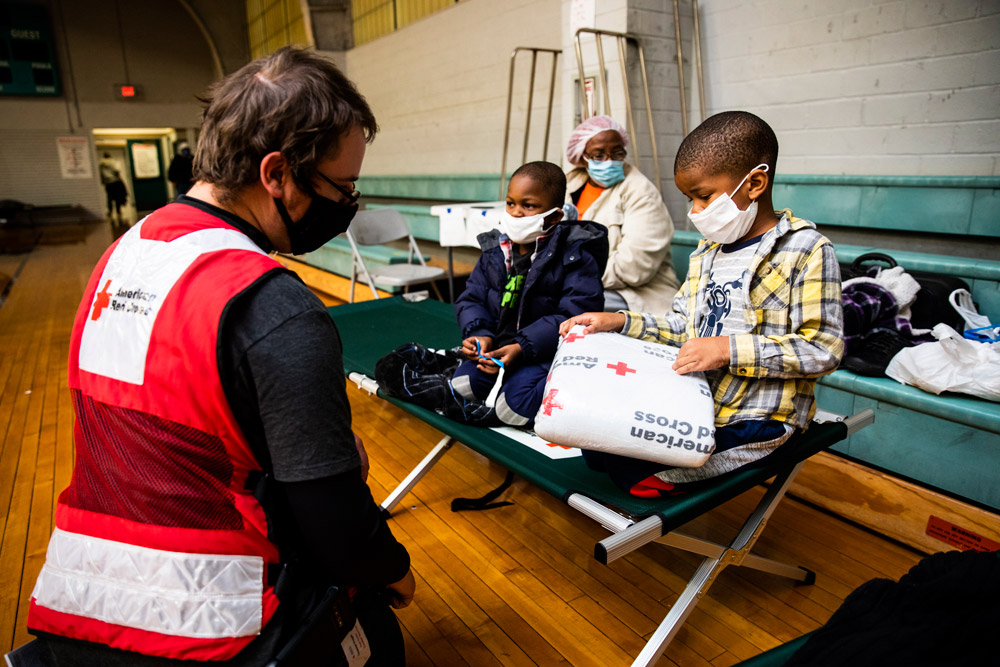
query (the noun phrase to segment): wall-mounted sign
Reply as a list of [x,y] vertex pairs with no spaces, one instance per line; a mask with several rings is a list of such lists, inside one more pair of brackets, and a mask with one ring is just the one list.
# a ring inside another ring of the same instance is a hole
[[140,179],[157,178],[161,177],[161,171],[158,148],[155,143],[133,143],[131,146],[131,159],[133,170],[135,177]]
[[52,32],[44,5],[6,5],[0,13],[0,95],[28,95],[57,96],[60,91]]
[[92,178],[91,162],[89,141],[87,137],[69,136],[71,137],[57,137],[56,140],[62,178],[67,179],[88,179]]

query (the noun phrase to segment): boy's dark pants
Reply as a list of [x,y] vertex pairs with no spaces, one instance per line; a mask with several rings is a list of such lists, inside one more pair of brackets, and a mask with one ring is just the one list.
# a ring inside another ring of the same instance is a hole
[[[525,426],[532,422],[543,400],[545,382],[549,371],[550,363],[544,363],[514,366],[511,370],[505,372],[503,387],[497,399],[496,409],[497,417],[506,424],[517,426]],[[453,377],[452,384],[456,392],[465,398],[483,401],[487,398],[495,383],[498,376],[479,371],[475,362],[467,360],[460,364]]]

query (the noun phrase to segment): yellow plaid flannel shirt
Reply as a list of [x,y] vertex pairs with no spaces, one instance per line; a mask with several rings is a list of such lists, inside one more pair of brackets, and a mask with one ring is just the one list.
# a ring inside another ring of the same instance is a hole
[[[716,409],[716,427],[743,421],[773,419],[805,429],[815,412],[814,389],[815,379],[836,369],[844,352],[840,272],[832,243],[817,231],[813,222],[793,217],[790,210],[782,210],[778,225],[763,235],[749,268],[752,278],[744,289],[746,332],[730,335],[730,366],[706,373],[712,387]],[[713,260],[721,245],[703,239],[690,257],[688,276],[673,301],[672,312],[663,317],[627,311],[623,333],[632,337],[680,347],[687,339],[697,337]]]

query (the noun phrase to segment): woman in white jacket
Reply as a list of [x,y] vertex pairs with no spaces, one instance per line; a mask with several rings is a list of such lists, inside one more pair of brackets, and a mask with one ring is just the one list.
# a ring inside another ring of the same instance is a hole
[[605,290],[605,309],[612,311],[621,309],[659,314],[668,313],[679,283],[672,266],[670,252],[673,224],[659,191],[635,166],[625,163],[628,140],[626,130],[610,116],[595,116],[581,123],[571,134],[566,153],[568,161],[575,167],[567,173],[568,199],[578,207],[580,219],[595,221],[607,227],[610,250],[607,266],[602,279]]

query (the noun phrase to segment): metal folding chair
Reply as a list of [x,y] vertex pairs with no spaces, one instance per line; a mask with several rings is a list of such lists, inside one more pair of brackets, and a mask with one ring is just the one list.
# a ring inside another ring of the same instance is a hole
[[[394,209],[363,210],[357,213],[350,228],[346,233],[353,251],[350,291],[350,303],[354,302],[355,286],[360,270],[369,286],[375,299],[379,298],[376,283],[386,286],[400,286],[405,288],[417,284],[430,283],[438,299],[443,299],[434,281],[448,275],[444,269],[427,266],[406,220],[400,212]],[[358,246],[380,245],[407,238],[409,254],[406,264],[390,264],[372,271],[368,268]],[[414,256],[419,262],[414,263]]]

